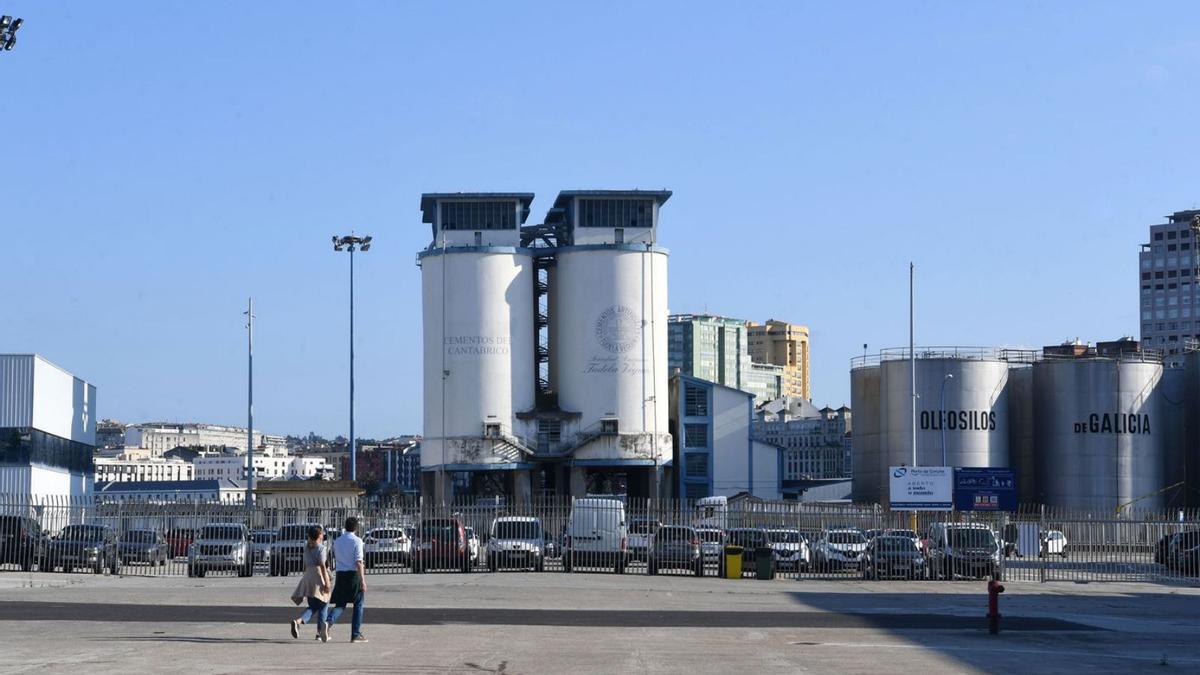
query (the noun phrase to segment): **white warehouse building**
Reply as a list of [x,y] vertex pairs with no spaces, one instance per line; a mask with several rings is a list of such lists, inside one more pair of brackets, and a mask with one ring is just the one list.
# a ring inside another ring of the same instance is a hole
[[11,497],[52,497],[89,495],[93,487],[96,409],[96,387],[34,354],[0,354],[0,495]]
[[527,193],[440,193],[421,196],[422,221],[432,226],[432,243],[417,256],[422,272],[424,341],[424,427],[421,461],[427,493],[437,500],[457,496],[508,496],[522,501],[535,494],[621,493],[634,498],[668,494],[672,451],[667,402],[667,251],[657,246],[658,214],[670,191],[561,191],[542,224],[523,227],[534,195]]

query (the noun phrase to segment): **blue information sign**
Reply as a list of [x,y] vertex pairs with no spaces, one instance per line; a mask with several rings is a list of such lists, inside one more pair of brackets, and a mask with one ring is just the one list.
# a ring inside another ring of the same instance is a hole
[[1008,468],[956,468],[954,472],[954,497],[955,509],[961,511],[998,511],[1015,512],[1017,508],[1016,478],[1013,470]]

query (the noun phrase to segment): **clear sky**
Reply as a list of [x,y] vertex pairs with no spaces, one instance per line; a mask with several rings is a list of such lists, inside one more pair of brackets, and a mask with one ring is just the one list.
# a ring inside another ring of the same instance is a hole
[[421,191],[515,190],[536,192],[531,223],[540,219],[560,188],[669,188],[675,193],[662,212],[660,242],[670,249],[670,310],[805,323],[812,331],[814,400],[819,405],[849,403],[848,360],[863,349],[907,344],[907,263],[918,268],[918,343],[1038,346],[1078,336],[1091,341],[1138,333],[1136,253],[1152,222],[1200,203],[1200,5],[1194,2],[1116,3],[535,3],[71,2],[0,0],[0,10],[26,18],[17,49],[0,55],[0,351],[35,351],[98,385],[99,415],[127,421],[176,420],[245,423],[245,299],[256,302],[256,426],[276,433],[346,433],[347,263],[330,248],[330,235],[354,230],[375,236],[375,247],[357,261],[358,428],[364,437],[421,432],[420,282],[414,254],[430,240],[417,208]]

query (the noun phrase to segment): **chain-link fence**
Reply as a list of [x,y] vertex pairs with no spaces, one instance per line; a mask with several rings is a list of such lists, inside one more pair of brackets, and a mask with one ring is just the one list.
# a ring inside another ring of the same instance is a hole
[[579,572],[808,579],[886,578],[936,580],[992,577],[1026,581],[1126,581],[1196,584],[1200,573],[1200,513],[1133,511],[1117,514],[1026,508],[1016,513],[946,512],[895,512],[871,506],[748,501],[721,503],[603,498],[535,500],[514,505],[498,501],[438,505],[415,503],[382,504],[363,501],[351,509],[342,500],[294,499],[287,508],[249,508],[242,504],[107,502],[86,498],[21,498],[0,496],[0,570],[53,571],[124,575],[223,576],[284,575],[300,573],[309,525],[321,525],[329,542],[336,541],[349,515],[358,518],[368,574],[507,572]]

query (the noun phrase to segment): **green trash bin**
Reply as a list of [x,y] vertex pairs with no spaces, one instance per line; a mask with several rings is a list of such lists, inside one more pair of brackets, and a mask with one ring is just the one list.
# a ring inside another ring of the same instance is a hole
[[755,550],[756,578],[759,580],[773,580],[775,577],[775,560],[773,548],[768,547],[757,547]]

